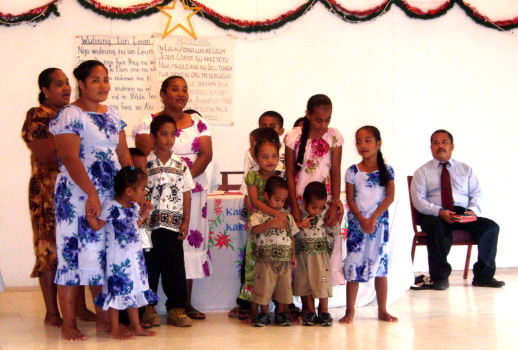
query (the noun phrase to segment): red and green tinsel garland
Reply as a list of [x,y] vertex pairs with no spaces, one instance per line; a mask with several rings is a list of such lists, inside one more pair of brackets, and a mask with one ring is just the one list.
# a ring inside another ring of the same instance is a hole
[[151,15],[160,11],[155,6],[166,6],[174,0],[154,0],[126,7],[117,7],[109,6],[95,0],[77,0],[82,6],[95,12],[105,17],[115,19],[131,20]]
[[[445,14],[456,4],[460,6],[471,19],[480,24],[493,29],[508,30],[518,27],[518,17],[501,20],[492,20],[480,12],[466,0],[446,0],[435,9],[423,10],[410,4],[408,0],[386,0],[370,9],[360,10],[353,10],[345,8],[339,0],[310,0],[297,8],[281,14],[274,18],[259,21],[242,19],[226,16],[203,4],[203,0],[184,0],[187,5],[201,8],[197,15],[209,20],[222,29],[250,33],[271,31],[299,18],[319,2],[346,22],[366,22],[384,14],[394,5],[398,7],[409,17],[419,19],[433,19]],[[77,0],[82,6],[110,19],[117,19],[132,20],[159,12],[156,6],[165,6],[173,2],[173,0],[143,0],[143,3],[126,7],[116,7],[107,5],[97,0]],[[42,6],[17,15],[0,12],[0,24],[8,26],[16,25],[25,22],[38,22],[47,18],[53,13],[58,16],[57,6],[58,0],[54,0]]]
[[43,20],[49,17],[53,13],[57,16],[59,16],[59,13],[57,9],[57,4],[59,0],[53,0],[45,5],[32,9],[24,13],[20,14],[14,14],[4,13],[0,12],[0,25],[8,26],[12,26],[20,24],[26,22],[35,23]]

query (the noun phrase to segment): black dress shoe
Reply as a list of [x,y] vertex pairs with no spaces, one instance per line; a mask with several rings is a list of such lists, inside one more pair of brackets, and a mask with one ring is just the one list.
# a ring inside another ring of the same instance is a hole
[[449,288],[449,282],[446,278],[446,280],[443,280],[433,281],[432,289],[435,290],[445,290]]
[[482,287],[500,288],[506,285],[504,281],[499,281],[494,278],[490,279],[492,280],[486,281],[482,281],[474,279],[473,278],[472,284],[473,286]]

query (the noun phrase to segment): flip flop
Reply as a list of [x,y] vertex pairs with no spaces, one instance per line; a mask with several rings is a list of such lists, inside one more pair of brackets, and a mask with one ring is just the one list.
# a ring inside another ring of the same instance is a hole
[[198,320],[202,320],[206,319],[206,315],[203,313],[199,311],[195,310],[191,310],[186,313],[188,317],[189,316],[192,319]]

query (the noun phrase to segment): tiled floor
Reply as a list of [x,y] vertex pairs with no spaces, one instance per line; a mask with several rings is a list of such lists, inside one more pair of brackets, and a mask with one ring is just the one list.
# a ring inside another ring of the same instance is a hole
[[374,306],[357,309],[355,321],[352,325],[337,324],[337,320],[343,315],[345,309],[335,309],[331,311],[335,321],[332,327],[305,327],[297,325],[283,328],[273,326],[258,328],[244,325],[233,319],[228,319],[225,313],[210,313],[206,321],[195,321],[193,327],[181,329],[165,325],[154,329],[159,333],[154,337],[142,337],[127,341],[110,340],[105,334],[97,335],[93,323],[80,322],[80,328],[88,338],[86,341],[74,343],[61,340],[59,330],[45,327],[42,322],[44,310],[40,292],[0,292],[0,349],[125,349],[255,349],[259,350],[282,349],[410,349],[518,349],[518,269],[502,269],[497,271],[497,277],[508,283],[503,289],[478,288],[472,287],[469,282],[462,279],[461,272],[454,272],[450,279],[451,287],[446,291],[409,291],[396,303],[389,310],[400,319],[398,323],[387,323],[376,320],[377,310]]

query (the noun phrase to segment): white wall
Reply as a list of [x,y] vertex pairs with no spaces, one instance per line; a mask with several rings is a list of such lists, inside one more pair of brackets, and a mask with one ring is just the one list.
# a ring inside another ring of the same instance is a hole
[[[398,200],[392,232],[409,245],[412,233],[409,219],[406,177],[430,158],[429,135],[436,128],[446,128],[455,135],[455,157],[472,165],[479,177],[485,191],[485,214],[500,223],[501,231],[497,267],[518,266],[513,249],[518,244],[513,217],[516,207],[512,197],[517,195],[517,143],[513,136],[518,130],[518,123],[513,113],[518,110],[516,79],[518,75],[518,38],[510,32],[501,32],[476,25],[458,6],[439,18],[427,21],[410,19],[393,5],[390,12],[371,22],[358,24],[345,23],[319,4],[298,20],[273,32],[258,34],[229,33],[198,17],[194,19],[198,36],[231,35],[236,36],[235,83],[235,122],[233,126],[212,127],[214,148],[221,161],[221,170],[240,170],[243,155],[241,151],[246,147],[249,131],[257,126],[257,118],[264,110],[277,110],[285,117],[287,126],[304,113],[306,101],[314,93],[327,93],[335,103],[332,125],[340,129],[345,137],[343,168],[359,160],[353,143],[354,131],[363,124],[372,124],[381,129],[385,159],[396,168]],[[0,268],[7,287],[36,285],[37,281],[28,277],[34,263],[27,194],[30,172],[29,153],[20,136],[26,110],[37,104],[37,74],[49,66],[61,67],[71,79],[74,66],[74,36],[83,34],[131,34],[163,32],[165,16],[159,14],[133,21],[110,20],[85,9],[75,1],[64,1],[59,7],[60,17],[54,16],[34,26],[0,27],[2,82],[0,89],[3,135],[0,139],[0,240]],[[451,257],[455,270],[463,268],[464,248],[454,247]],[[417,251],[415,270],[422,271],[427,269],[425,248]]]

